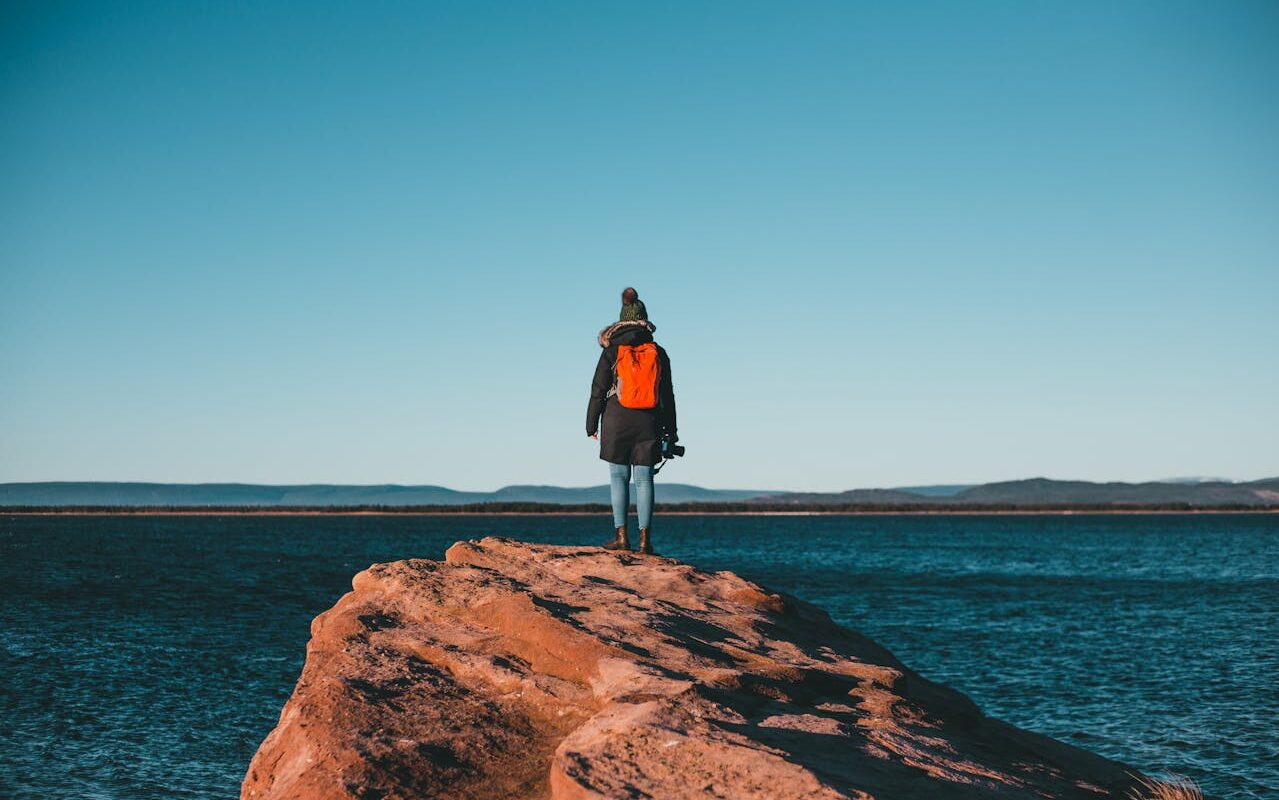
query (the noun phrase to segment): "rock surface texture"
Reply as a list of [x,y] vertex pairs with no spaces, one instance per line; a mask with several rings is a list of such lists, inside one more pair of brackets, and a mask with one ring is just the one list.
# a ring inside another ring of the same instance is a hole
[[766,798],[770,800],[856,798],[1121,798],[1134,783],[1123,765],[985,717],[964,695],[916,676],[876,643],[836,624],[817,607],[766,590],[731,573],[710,573],[667,559],[581,547],[562,547],[486,539],[454,544],[443,562],[412,560],[376,565],[354,577],[353,590],[313,622],[304,670],[278,722],[251,761],[241,798],[552,798],[559,800],[594,798]]

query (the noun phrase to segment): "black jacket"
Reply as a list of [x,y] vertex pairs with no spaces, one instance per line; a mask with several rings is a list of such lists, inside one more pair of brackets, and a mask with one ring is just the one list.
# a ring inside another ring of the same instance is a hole
[[600,434],[600,459],[619,464],[654,465],[661,461],[661,442],[664,437],[676,440],[676,411],[669,356],[659,344],[658,351],[661,373],[658,389],[658,407],[654,409],[633,409],[624,407],[608,394],[614,383],[614,367],[618,345],[637,345],[653,341],[652,334],[645,325],[623,326],[607,337],[601,334],[601,343],[606,345],[597,364],[592,384],[586,423],[587,435]]

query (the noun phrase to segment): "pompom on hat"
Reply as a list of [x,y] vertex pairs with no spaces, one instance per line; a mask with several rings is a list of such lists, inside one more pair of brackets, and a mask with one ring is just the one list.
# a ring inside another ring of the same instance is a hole
[[647,320],[648,317],[645,305],[638,297],[636,290],[631,287],[627,287],[622,293],[622,307],[619,316],[619,321]]

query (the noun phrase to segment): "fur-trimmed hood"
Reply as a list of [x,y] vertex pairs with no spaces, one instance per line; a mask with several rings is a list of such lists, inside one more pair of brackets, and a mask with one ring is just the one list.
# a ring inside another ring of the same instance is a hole
[[650,334],[656,331],[656,326],[648,320],[627,320],[614,323],[600,331],[597,338],[599,345],[603,348],[607,348],[615,334],[637,327],[644,327]]

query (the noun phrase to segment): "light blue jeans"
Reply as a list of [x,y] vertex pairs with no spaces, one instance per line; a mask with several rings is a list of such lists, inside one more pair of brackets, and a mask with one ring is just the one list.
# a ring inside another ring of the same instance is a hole
[[620,464],[610,463],[610,482],[612,507],[615,527],[623,527],[626,523],[629,506],[629,487],[633,469],[636,488],[636,502],[639,528],[650,528],[654,502],[653,466]]

